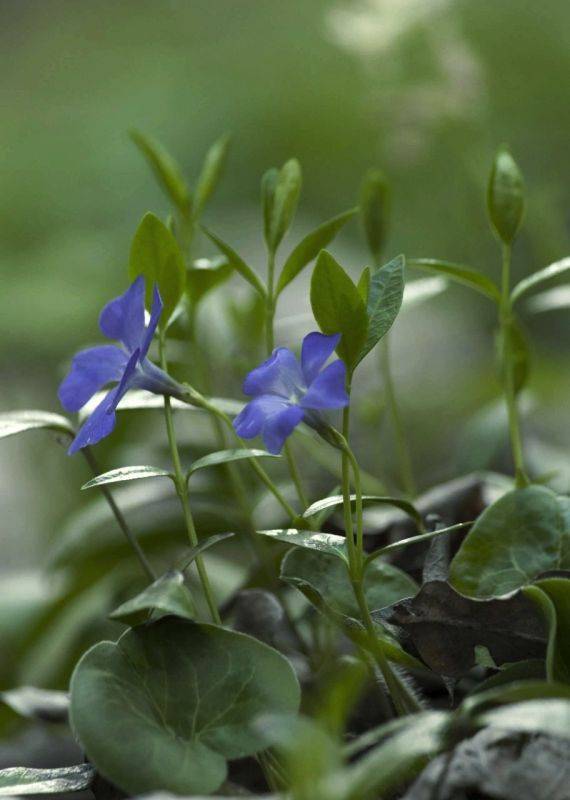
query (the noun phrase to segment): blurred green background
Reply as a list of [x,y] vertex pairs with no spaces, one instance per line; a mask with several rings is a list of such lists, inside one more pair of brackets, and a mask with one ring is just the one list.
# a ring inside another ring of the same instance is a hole
[[[134,127],[159,138],[193,177],[209,144],[226,130],[233,134],[231,154],[222,184],[205,220],[255,266],[264,269],[258,201],[261,172],[296,155],[304,168],[304,189],[293,237],[355,203],[362,174],[369,166],[382,166],[393,184],[393,214],[389,252],[460,260],[497,277],[500,256],[487,224],[483,194],[495,147],[507,141],[525,175],[528,193],[527,219],[515,249],[514,276],[518,278],[568,254],[570,11],[567,0],[479,2],[464,0],[167,0],[0,0],[0,285],[0,410],[25,407],[58,410],[56,388],[74,351],[98,340],[97,319],[101,304],[124,289],[130,239],[144,211],[167,212],[167,202],[127,134]],[[395,371],[420,485],[424,487],[474,467],[496,465],[496,428],[475,426],[471,418],[498,394],[493,358],[493,311],[485,300],[453,286],[442,296],[399,318],[393,337]],[[84,464],[70,459],[42,433],[3,441],[0,450],[1,570],[40,566],[68,511],[79,504]],[[558,487],[568,490],[566,449],[570,443],[569,312],[559,311],[524,319],[533,344],[534,369],[530,385],[528,440],[538,470],[560,469]],[[359,382],[357,448],[368,470],[390,477],[393,460],[391,436],[369,406],[383,395],[375,363],[370,364]],[[147,429],[129,420],[103,449],[105,469],[123,463],[150,463],[144,437],[134,441],[127,433]],[[361,233],[352,222],[333,245],[334,254],[356,275],[367,260]],[[290,288],[278,312],[282,316],[308,310],[306,280]],[[204,309],[199,325],[207,336],[224,308],[213,299]],[[230,390],[239,398],[239,381]]]

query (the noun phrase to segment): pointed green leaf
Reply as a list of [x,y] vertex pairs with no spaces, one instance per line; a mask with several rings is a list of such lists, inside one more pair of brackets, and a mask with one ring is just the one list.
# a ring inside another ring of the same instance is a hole
[[264,236],[267,247],[271,250],[271,227],[273,215],[274,200],[277,183],[279,179],[279,170],[276,168],[271,168],[264,173],[261,183],[261,198],[264,228]]
[[214,234],[202,226],[204,232],[226,257],[230,265],[263,297],[266,295],[266,290],[257,274],[246,263],[237,253],[236,251]]
[[232,449],[214,452],[196,460],[188,471],[188,478],[197,471],[209,467],[216,466],[240,460],[265,457],[274,458],[279,458],[280,456],[258,449],[253,449],[244,448],[240,449]]
[[359,357],[367,337],[368,319],[365,305],[357,288],[346,272],[327,251],[322,251],[319,255],[311,280],[311,302],[313,313],[323,333],[330,335],[341,333],[341,338],[337,351],[339,355],[345,362],[350,374],[360,359]]
[[296,211],[302,184],[302,176],[300,164],[296,159],[290,159],[281,168],[276,182],[274,186],[271,207],[271,217],[269,241],[269,248],[271,252],[275,252],[292,223]]
[[500,291],[494,282],[484,275],[469,267],[437,259],[407,259],[408,266],[446,277],[455,282],[466,286],[484,295],[495,302],[499,303],[501,298]]
[[347,558],[346,541],[344,537],[329,533],[292,529],[278,529],[274,530],[259,530],[257,533],[275,540],[298,547],[317,551],[331,555],[341,559],[347,563]]
[[[414,520],[421,530],[423,527],[423,521],[421,515],[412,503],[404,499],[378,495],[362,495],[362,503],[383,504],[393,506],[399,508]],[[326,497],[312,504],[303,512],[303,517],[307,518],[326,509],[343,505],[343,496],[340,495]],[[356,500],[356,495],[349,496],[353,505]]]
[[317,257],[320,251],[332,241],[340,229],[357,213],[357,209],[352,209],[334,217],[321,225],[305,237],[293,250],[285,262],[278,280],[276,290],[276,295],[280,294],[287,285],[292,282],[305,266]]
[[375,270],[371,273],[367,304],[368,328],[366,341],[360,353],[358,361],[362,360],[385,335],[389,331],[399,312],[402,302],[404,290],[404,256],[400,255],[395,258],[385,265]]
[[201,258],[194,261],[192,265],[187,268],[186,285],[187,293],[193,306],[196,307],[205,295],[225,282],[232,275],[233,268],[225,256],[219,256],[212,259]]
[[519,282],[512,291],[511,298],[512,303],[517,302],[520,298],[549,280],[570,274],[570,257],[566,257],[536,272]]
[[549,640],[546,660],[547,676],[549,680],[570,684],[570,579],[560,577],[551,577],[538,580],[533,586],[527,587],[523,590],[528,597],[536,603],[543,613],[549,626]]
[[360,212],[367,243],[376,263],[379,263],[384,248],[386,243],[390,211],[390,191],[388,181],[380,169],[371,169],[366,174],[362,183],[360,195]]
[[74,436],[75,430],[69,421],[63,416],[49,412],[33,410],[21,410],[21,411],[0,412],[0,439],[30,430],[42,429]]
[[360,276],[359,280],[357,284],[357,288],[366,307],[367,306],[370,291],[371,277],[371,271],[369,267],[365,267],[362,272]]
[[191,197],[188,187],[178,164],[159,142],[135,130],[131,130],[130,136],[147,160],[151,167],[159,183],[169,198],[184,216],[188,215],[191,205]]
[[424,533],[398,540],[382,547],[366,556],[365,563],[365,569],[367,564],[379,557],[385,555],[412,544],[429,541],[442,535],[445,535],[460,530],[473,524],[472,522],[463,522],[447,527]]
[[148,621],[151,613],[156,611],[191,620],[195,619],[196,609],[189,589],[185,586],[183,572],[172,570],[159,578],[133,598],[123,603],[108,616],[131,626],[138,625]]
[[102,474],[90,480],[82,486],[83,490],[109,484],[155,477],[168,477],[172,478],[172,473],[164,469],[145,465],[143,466],[130,466],[117,468]]
[[13,767],[0,770],[0,796],[19,796],[23,795],[58,794],[87,790],[94,781],[96,774],[95,768],[90,764],[80,764],[73,766],[50,769],[39,769],[24,767]]
[[487,192],[487,206],[491,224],[498,238],[505,244],[510,244],[515,237],[521,224],[524,211],[524,189],[522,175],[516,163],[507,148],[502,147],[495,156],[489,180]]
[[184,565],[180,568],[183,573],[195,560],[202,553],[218,543],[234,536],[234,532],[226,532],[224,533],[215,534],[205,539],[203,539],[196,545],[187,551],[183,559]]
[[301,697],[298,682],[288,661],[276,651],[249,636],[211,625],[199,625],[179,618],[165,617],[151,624],[130,629],[115,643],[102,641],[87,652],[76,667],[71,682],[71,724],[88,757],[104,776],[130,796],[159,791],[182,795],[207,794],[216,790],[227,777],[227,760],[248,757],[265,748],[267,739],[252,724],[259,715],[273,713],[296,714]]
[[174,236],[157,216],[148,212],[140,223],[132,243],[129,264],[129,274],[132,280],[142,274],[146,280],[147,304],[151,302],[153,285],[157,284],[164,306],[159,325],[164,330],[184,292],[186,277],[186,268],[182,254]]
[[231,138],[229,134],[225,134],[216,141],[210,148],[207,153],[195,188],[194,201],[193,216],[195,220],[199,219],[205,206],[215,190],[222,174],[227,159],[227,155]]

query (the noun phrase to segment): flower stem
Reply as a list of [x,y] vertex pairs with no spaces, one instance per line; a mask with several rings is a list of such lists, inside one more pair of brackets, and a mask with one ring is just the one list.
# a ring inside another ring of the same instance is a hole
[[[169,396],[164,396],[164,410],[167,434],[174,470],[174,480],[176,489],[181,505],[190,543],[194,548],[198,543],[198,539],[190,506],[187,481],[181,462],[175,433],[171,403]],[[204,595],[213,621],[217,624],[222,624],[203,559],[199,554],[195,560]],[[161,365],[164,371],[167,372],[164,336],[162,332],[159,338],[159,346]]]
[[307,508],[309,504],[308,499],[304,491],[301,478],[295,459],[290,443],[285,441],[284,450],[290,473],[303,509]]
[[528,485],[529,481],[525,471],[523,451],[514,380],[514,373],[510,343],[511,337],[512,313],[512,305],[510,297],[510,280],[511,246],[507,244],[502,244],[502,288],[500,310],[500,319],[502,346],[503,374],[503,387],[507,409],[509,432],[515,472],[516,488],[522,488]]
[[[101,485],[99,488],[110,508],[120,528],[139,561],[142,568],[151,583],[155,581],[157,577],[140,544],[128,525],[111,492],[107,486]],[[90,447],[85,447],[81,451],[95,477],[101,474],[101,470],[95,457]]]
[[387,410],[391,420],[395,438],[396,449],[399,465],[401,483],[406,495],[412,498],[416,495],[416,490],[408,444],[396,394],[391,365],[389,333],[384,336],[381,345],[381,362],[380,366],[385,391]]

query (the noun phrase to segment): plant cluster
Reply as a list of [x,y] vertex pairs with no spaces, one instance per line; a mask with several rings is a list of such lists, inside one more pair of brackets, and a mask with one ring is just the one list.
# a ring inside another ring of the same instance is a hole
[[[176,161],[157,143],[136,132],[132,137],[150,164],[173,208],[167,220],[146,213],[135,234],[129,256],[129,288],[101,310],[100,329],[109,342],[77,353],[58,391],[63,408],[79,415],[79,427],[62,415],[35,410],[0,414],[0,438],[39,429],[51,430],[74,458],[83,456],[93,475],[82,488],[96,493],[97,532],[76,516],[57,543],[51,568],[57,585],[15,656],[40,685],[55,685],[87,637],[93,643],[73,666],[69,694],[24,686],[2,692],[1,727],[9,731],[19,716],[69,724],[86,755],[85,763],[48,771],[14,767],[0,772],[0,794],[46,794],[87,789],[131,796],[162,792],[185,796],[264,794],[301,800],[361,800],[405,791],[406,798],[453,797],[469,769],[454,771],[456,759],[482,759],[508,737],[525,747],[531,734],[549,744],[570,738],[570,499],[553,491],[526,467],[518,399],[528,374],[528,347],[518,314],[524,298],[547,281],[570,274],[568,257],[511,286],[511,250],[523,217],[524,191],[520,171],[506,148],[496,153],[488,185],[487,211],[501,250],[501,284],[466,266],[433,259],[408,259],[408,265],[431,274],[405,285],[406,257],[384,260],[390,206],[387,179],[376,169],[365,175],[358,207],[339,214],[309,233],[281,260],[283,242],[296,214],[303,176],[295,159],[265,173],[261,185],[262,227],[268,261],[265,280],[225,241],[202,224],[202,216],[222,174],[229,143],[227,136],[212,145],[192,192]],[[401,310],[443,291],[453,281],[482,294],[496,309],[498,359],[514,465],[513,476],[476,475],[418,497],[390,362],[389,332]],[[396,437],[401,494],[386,494],[375,477],[363,471],[351,444],[351,395],[362,362],[379,347],[387,414]],[[93,448],[112,433],[128,409],[164,417],[169,466],[135,465],[101,470]],[[244,398],[216,397],[217,377],[206,356],[196,319],[203,300],[213,289],[228,292],[228,319],[237,348],[223,368],[242,370]],[[275,315],[281,293],[314,261],[309,297],[316,325],[297,348],[275,347]],[[359,217],[372,260],[356,282],[325,248],[352,219]],[[299,449],[337,482],[320,498],[299,465]],[[216,443],[201,455],[181,443],[177,431],[189,423]],[[234,275],[249,284],[248,302],[239,304],[225,283]],[[111,642],[98,633],[106,615],[125,631]],[[471,784],[500,798],[505,786],[489,788],[470,761]],[[170,496],[176,497],[187,540],[183,546],[171,515]],[[208,240],[220,251],[216,258],[197,257],[196,248]],[[275,527],[257,525],[260,496]],[[119,484],[140,485],[144,491],[122,496]],[[46,665],[37,642],[51,641]],[[123,546],[110,528],[112,518],[124,538]],[[259,353],[245,368],[243,354]],[[409,782],[430,762],[414,787]]]

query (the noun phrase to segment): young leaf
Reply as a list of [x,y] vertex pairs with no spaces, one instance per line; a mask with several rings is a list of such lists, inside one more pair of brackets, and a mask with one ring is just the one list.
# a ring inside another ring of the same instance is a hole
[[375,270],[371,274],[367,304],[368,328],[366,341],[360,353],[358,361],[362,360],[389,330],[394,322],[401,307],[404,289],[404,257],[400,255],[385,265]]
[[287,232],[293,220],[297,206],[302,184],[302,176],[300,164],[296,159],[289,159],[280,170],[273,188],[271,207],[271,220],[269,228],[269,251],[275,253],[284,236]]
[[13,796],[47,794],[62,794],[70,792],[83,791],[89,789],[96,776],[96,769],[90,764],[79,764],[79,765],[50,769],[39,769],[24,767],[13,767],[0,770],[0,796]]
[[357,213],[357,209],[352,209],[334,217],[321,225],[305,237],[293,250],[285,262],[278,280],[276,290],[276,295],[280,294],[287,285],[301,272],[304,267],[318,256],[319,252],[329,244],[344,225],[349,220]]
[[133,279],[142,274],[146,279],[147,303],[151,301],[153,285],[157,284],[164,306],[160,322],[160,327],[164,330],[184,292],[186,279],[186,268],[183,257],[175,238],[165,225],[153,213],[146,213],[136,232],[131,247],[129,266],[129,275]]
[[367,172],[361,185],[360,200],[360,214],[368,246],[376,262],[379,263],[386,243],[390,210],[390,191],[388,181],[380,169],[372,169]]
[[487,202],[488,212],[491,224],[498,238],[505,244],[510,245],[515,237],[521,224],[524,211],[524,189],[522,175],[516,163],[507,148],[502,147],[495,156],[489,180],[487,192]]
[[132,466],[117,468],[102,474],[90,480],[81,487],[83,490],[109,484],[148,478],[155,477],[172,477],[172,473],[164,469],[146,465],[144,466]]
[[226,257],[230,265],[264,298],[266,290],[257,274],[246,263],[237,253],[237,252],[218,237],[207,229],[202,226],[203,231]]
[[327,251],[322,251],[319,255],[311,280],[311,302],[313,313],[323,333],[331,335],[341,333],[341,338],[337,351],[339,355],[345,362],[350,374],[360,359],[360,354],[366,340],[368,325],[368,319],[365,306],[359,291],[345,271]]
[[367,305],[369,296],[371,279],[371,271],[369,267],[365,267],[362,272],[359,279],[357,284],[357,288],[360,294],[365,305]]
[[192,265],[187,268],[186,287],[188,296],[193,306],[196,307],[205,295],[225,282],[231,276],[233,269],[226,256],[219,256],[211,259],[201,258],[194,261]]
[[[412,503],[403,499],[386,496],[376,495],[363,495],[362,498],[363,503],[389,505],[400,509],[413,519],[421,530],[423,528],[423,521],[420,514]],[[312,504],[303,513],[303,518],[307,518],[324,510],[329,508],[341,506],[343,503],[343,496],[340,495],[326,497]],[[355,503],[356,495],[350,495],[351,503]]]
[[194,461],[187,473],[189,477],[197,471],[209,467],[216,466],[240,460],[264,457],[275,458],[279,458],[279,455],[275,455],[259,449],[250,449],[244,448],[242,449],[233,449],[214,452]]
[[191,206],[191,197],[188,187],[178,164],[159,142],[135,130],[131,130],[130,136],[147,160],[159,182],[169,198],[184,217],[189,214]]
[[570,515],[568,511],[569,501],[544,487],[530,486],[509,492],[484,511],[466,537],[450,565],[450,583],[460,593],[474,597],[497,597],[530,583],[545,570],[570,568]]
[[159,578],[133,598],[123,603],[108,616],[113,619],[123,622],[131,627],[148,621],[150,614],[155,611],[191,620],[195,619],[196,609],[190,592],[184,583],[184,576],[180,571],[172,570]]
[[271,168],[264,173],[261,183],[261,198],[264,228],[264,236],[267,247],[271,250],[271,228],[273,216],[273,212],[275,192],[279,176],[279,170],[276,168]]
[[453,281],[466,286],[484,295],[495,302],[499,303],[501,298],[500,291],[494,282],[486,276],[469,267],[437,259],[430,259],[420,258],[420,259],[407,259],[408,266],[446,277]]
[[534,273],[521,281],[516,285],[511,294],[511,301],[513,304],[526,294],[542,284],[554,278],[565,275],[570,272],[570,257],[566,257]]
[[165,617],[152,624],[128,630],[117,643],[101,642],[90,649],[78,663],[71,681],[71,718],[72,726],[89,758],[106,777],[130,796],[158,791],[182,795],[207,794],[216,790],[226,778],[228,760],[252,755],[265,747],[265,739],[251,723],[262,713],[296,714],[300,697],[299,685],[289,662],[275,650],[246,635],[211,625],[199,625],[179,618]]
[[227,157],[230,142],[230,138],[229,134],[225,134],[214,143],[207,152],[195,189],[194,198],[193,217],[195,221],[199,219],[205,206],[215,190],[220,179]]
[[548,680],[570,684],[570,579],[560,577],[550,577],[539,580],[532,586],[522,589],[528,598],[536,604],[543,614],[549,627],[549,638],[546,662]]
[[21,433],[30,430],[43,429],[75,436],[75,430],[69,421],[63,416],[49,412],[30,410],[24,410],[20,411],[0,412],[0,439]]

